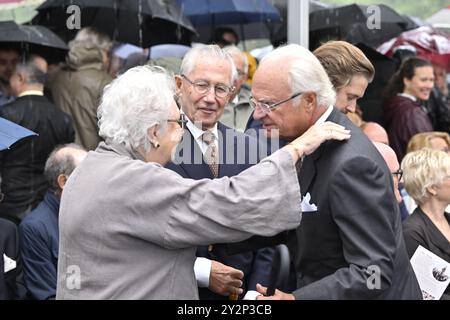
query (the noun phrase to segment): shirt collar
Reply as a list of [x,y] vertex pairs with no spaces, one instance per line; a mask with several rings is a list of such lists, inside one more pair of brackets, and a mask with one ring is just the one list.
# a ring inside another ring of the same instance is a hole
[[333,107],[331,104],[327,109],[319,118],[316,122],[315,124],[320,124],[324,123],[332,112],[333,111]]
[[405,93],[399,93],[396,95],[408,98],[416,102],[417,102],[417,98],[415,96]]
[[[204,131],[200,129],[196,126],[194,124],[189,118],[190,117],[186,117],[187,121],[187,127],[193,136],[195,140],[200,139],[205,131]],[[218,131],[217,122],[212,129],[209,130],[215,135],[217,141],[218,137]]]
[[20,97],[29,95],[33,95],[44,96],[43,91],[37,90],[29,90],[25,91],[18,95],[18,97]]

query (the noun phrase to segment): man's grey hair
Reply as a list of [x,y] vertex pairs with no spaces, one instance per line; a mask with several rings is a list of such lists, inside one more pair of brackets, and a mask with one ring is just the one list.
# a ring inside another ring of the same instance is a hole
[[233,60],[231,56],[225,51],[216,45],[199,45],[189,50],[184,57],[182,61],[180,69],[180,73],[185,75],[189,75],[195,67],[196,63],[202,59],[207,58],[215,58],[228,61],[230,63],[232,72],[230,82],[228,85],[232,86],[237,78],[237,71]]
[[244,71],[247,75],[248,73],[248,68],[249,64],[247,56],[237,47],[237,46],[231,45],[223,48],[223,50],[231,55],[235,54],[240,56],[244,63]]
[[[101,49],[108,51],[112,48],[112,43],[108,35],[105,34],[92,27],[86,27],[79,30],[73,41],[87,42],[92,44]],[[69,45],[70,48],[73,44],[71,41]]]
[[62,174],[69,177],[77,165],[74,156],[69,152],[58,152],[62,149],[67,148],[86,151],[86,149],[79,145],[72,143],[66,144],[57,146],[50,154],[45,164],[44,174],[50,186],[53,191],[57,191],[60,189],[57,182],[58,176]]
[[318,106],[327,107],[330,105],[334,105],[336,98],[336,94],[332,84],[327,74],[317,58],[307,49],[297,44],[292,44],[280,47],[269,53],[262,59],[261,64],[272,59],[276,59],[289,64],[289,72],[288,83],[291,89],[291,94],[295,94],[299,92],[306,92],[311,91],[317,93]]
[[39,68],[33,61],[34,60],[29,60],[25,62],[18,63],[16,67],[16,73],[26,74],[26,82],[29,84],[37,84],[44,85],[46,81],[46,73]]
[[148,138],[148,129],[156,125],[160,125],[160,130],[164,130],[167,125],[171,105],[174,101],[175,85],[173,77],[169,76],[165,69],[155,66],[139,66],[128,70],[105,87],[98,112],[100,135],[108,142],[129,145],[136,149],[143,148],[147,153],[151,148],[151,144]]

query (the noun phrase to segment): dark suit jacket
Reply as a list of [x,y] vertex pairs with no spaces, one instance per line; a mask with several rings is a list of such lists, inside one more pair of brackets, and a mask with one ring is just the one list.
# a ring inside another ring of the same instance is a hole
[[[316,205],[317,210],[312,212],[303,211],[301,225],[294,231],[289,231],[271,240],[287,242],[297,273],[297,289],[293,293],[297,299],[421,299],[421,293],[407,255],[403,238],[400,213],[393,191],[393,181],[385,161],[365,135],[344,115],[335,108],[327,120],[340,124],[351,130],[351,138],[346,142],[334,141],[325,142],[312,154],[305,157],[299,172],[302,200],[308,192],[311,197],[310,203]],[[262,238],[253,238],[253,245],[260,242]],[[252,244],[246,243],[246,249]]]
[[75,138],[75,134],[70,117],[61,111],[45,97],[36,95],[27,95],[16,99],[15,101],[0,108],[0,116],[31,130],[39,135],[24,139],[12,145],[10,149],[0,152],[0,172],[2,177],[1,189],[5,196],[4,200],[0,203],[0,216],[11,219],[16,222],[20,222],[21,214],[32,210],[41,202],[48,187],[47,181],[43,174],[45,163],[52,150],[58,145],[73,142]]
[[[409,257],[411,258],[419,245],[430,251],[450,263],[450,243],[423,211],[418,207],[403,223],[403,233]],[[446,290],[443,297],[445,299],[450,299],[450,285]],[[450,225],[450,213],[445,213],[446,219]]]
[[[15,224],[7,220],[0,218],[0,300],[24,299],[26,296],[26,290],[23,281],[23,271],[19,248],[19,240],[17,228]],[[16,261],[16,267],[4,273],[4,255],[13,260]]]
[[[244,293],[248,290],[256,290],[256,283],[267,285],[269,279],[273,254],[273,248],[266,248],[233,255],[228,255],[226,251],[226,246],[222,244],[214,244],[211,251],[208,250],[208,246],[202,246],[197,249],[197,257],[203,257],[220,262],[240,270],[244,272]],[[219,164],[219,177],[228,177],[235,176],[257,162],[258,158],[256,155],[256,140],[224,125],[218,122],[220,166]],[[205,178],[213,179],[211,170],[204,160],[200,149],[189,130],[185,130],[185,134],[179,149],[180,158],[185,159],[184,163],[177,164],[169,163],[166,167],[178,173],[184,177],[198,180]],[[225,297],[220,296],[205,288],[199,288],[200,299],[222,299]]]
[[60,203],[60,199],[55,195],[53,191],[49,190],[45,195],[44,199],[37,208],[24,218],[19,226],[19,233],[21,245],[21,250],[24,269],[24,274],[25,284],[31,297],[41,300],[50,299],[54,299],[56,295],[57,272],[59,241],[59,236],[58,215]]

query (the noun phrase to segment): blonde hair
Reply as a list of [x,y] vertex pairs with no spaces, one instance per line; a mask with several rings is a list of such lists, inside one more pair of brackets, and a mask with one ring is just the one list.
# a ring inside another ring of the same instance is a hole
[[374,66],[359,48],[345,41],[328,41],[312,52],[318,59],[327,73],[335,89],[338,90],[348,85],[355,75],[361,75],[365,77],[369,83],[373,80],[375,72]]
[[436,138],[440,138],[444,139],[449,147],[450,147],[450,135],[446,132],[432,131],[434,132],[424,132],[416,134],[409,140],[407,148],[407,153],[419,150],[425,148],[432,148],[431,141],[432,139]]
[[400,165],[403,171],[403,179],[406,190],[411,197],[420,205],[427,201],[429,197],[427,190],[427,188],[441,184],[448,175],[450,170],[450,156],[446,153],[442,151],[426,148],[406,154]]

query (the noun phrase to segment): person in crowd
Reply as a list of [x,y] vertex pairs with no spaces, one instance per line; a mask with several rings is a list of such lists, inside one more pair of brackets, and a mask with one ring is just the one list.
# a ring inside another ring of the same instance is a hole
[[20,58],[20,53],[17,48],[0,44],[0,107],[7,103],[12,102],[14,98],[9,81],[11,77]]
[[251,94],[250,87],[245,84],[248,74],[248,61],[246,56],[240,49],[235,46],[228,46],[223,49],[232,56],[237,72],[237,77],[233,85],[235,89],[231,94],[229,98],[229,102],[225,107],[222,115],[220,121],[229,127],[237,129],[239,131],[244,132],[247,122],[253,111],[253,109],[248,102]]
[[218,45],[221,48],[232,45],[237,46],[239,43],[239,37],[235,30],[231,28],[227,27],[218,27],[214,30],[214,34],[212,38],[209,42],[209,43]]
[[[240,81],[231,56],[224,50],[215,45],[192,48],[184,58],[181,67],[180,74],[176,76],[178,102],[187,118],[187,129],[181,145],[182,158],[176,164],[171,162],[166,167],[178,173],[183,177],[194,179],[233,177],[258,162],[257,149],[257,142],[249,137],[228,127],[219,121],[230,99],[234,96],[233,85]],[[242,293],[248,290],[256,291],[256,283],[263,283],[268,284],[274,249],[266,248],[235,255],[228,255],[223,244],[212,243],[207,246],[202,246],[197,249],[197,258],[195,270],[200,299],[222,299],[238,291],[242,299]],[[194,159],[203,159],[196,163]]]
[[362,131],[366,134],[371,141],[376,142],[385,143],[383,144],[389,145],[389,139],[386,130],[379,124],[375,122],[364,122],[360,127]]
[[[105,140],[83,160],[67,181],[61,200],[59,220],[60,240],[58,266],[57,299],[198,299],[197,283],[194,274],[195,253],[198,246],[203,245],[241,241],[255,234],[268,236],[298,226],[301,218],[298,205],[300,193],[294,167],[301,157],[312,152],[324,141],[330,139],[348,139],[350,135],[342,126],[329,122],[313,127],[291,143],[258,164],[231,178],[193,180],[184,178],[163,166],[173,159],[183,132],[182,127],[186,122],[174,100],[174,80],[161,68],[144,66],[131,69],[106,86],[98,112],[100,133]],[[205,117],[215,111],[205,110]]]
[[385,89],[383,107],[383,115],[391,146],[397,154],[399,161],[402,160],[406,152],[407,145],[412,136],[417,133],[424,132],[433,131],[433,126],[427,113],[427,109],[423,104],[429,97],[434,85],[434,80],[433,69],[431,65],[428,61],[418,58],[413,57],[405,60],[398,71],[393,75]]
[[[337,109],[345,114],[350,113],[355,113],[356,109],[357,100],[363,96],[368,85],[373,79],[375,72],[373,65],[359,48],[345,41],[329,41],[318,48],[313,52],[324,68],[336,92],[336,101],[334,105]],[[250,119],[246,129],[252,128],[258,130],[261,128],[261,123],[254,119]],[[283,145],[287,142],[280,138],[279,145]],[[272,143],[268,150],[272,149],[273,141]]]
[[[434,131],[430,132],[424,132],[416,134],[411,138],[408,144],[407,149],[407,154],[421,149],[426,148],[443,151],[450,154],[450,135],[446,132],[441,132]],[[408,212],[412,214],[417,207],[417,202],[410,196],[402,184],[401,193]]]
[[100,99],[103,89],[112,79],[108,73],[109,55],[111,44],[109,37],[90,27],[87,27],[80,30],[74,40],[69,43],[70,50],[66,58],[66,62],[64,66],[50,76],[49,83],[49,87],[56,105],[63,111],[70,115],[73,119],[76,135],[75,142],[81,145],[87,149],[92,150],[96,148],[101,139],[98,133],[98,120],[96,114]]
[[[0,300],[26,299],[26,290],[23,278],[23,267],[20,252],[19,240],[17,226],[12,222],[6,219],[0,218],[0,271],[0,284]],[[13,127],[2,127],[0,137],[3,141],[3,137],[9,137],[13,135],[16,128]],[[0,191],[0,204],[5,195]],[[0,152],[7,148],[2,145],[0,148]]]
[[441,132],[434,131],[430,132],[425,132],[416,134],[412,137],[408,143],[407,149],[407,153],[419,150],[425,148],[429,148],[446,152],[446,153],[450,153],[450,135],[446,132]]
[[400,192],[401,188],[400,189],[399,183],[401,180],[403,173],[395,153],[391,147],[389,147],[388,143],[381,142],[377,142],[373,140],[371,140],[384,159],[392,175],[394,184],[394,193],[397,201],[399,205],[400,214],[402,219],[402,221],[408,217],[409,213]]
[[[303,213],[302,221],[299,227],[271,239],[273,244],[283,241],[288,244],[295,268],[297,289],[289,294],[276,289],[274,296],[264,297],[259,295],[258,299],[402,299],[421,299],[420,290],[406,252],[401,230],[401,219],[394,193],[394,186],[390,171],[382,157],[365,135],[341,112],[333,106],[335,102],[335,92],[332,84],[319,60],[308,49],[292,44],[276,49],[263,58],[253,80],[251,104],[255,107],[254,118],[262,122],[268,136],[276,134],[290,142],[312,126],[328,121],[339,124],[351,130],[351,138],[347,141],[327,141],[311,154],[304,157],[298,176],[302,197],[301,206]],[[270,239],[260,239],[256,238],[240,244],[229,245],[230,252],[237,252],[241,248],[270,243]],[[257,285],[258,292],[265,296],[267,287]],[[374,284],[374,274],[377,280]]]
[[329,77],[336,91],[336,98],[335,107],[344,113],[354,113],[356,110],[357,100],[362,98],[368,85],[374,78],[375,71],[374,67],[370,61],[359,48],[345,41],[329,41],[318,48],[313,52],[323,66]]
[[44,174],[50,186],[44,197],[44,199],[35,210],[23,220],[19,226],[19,234],[21,246],[22,259],[24,268],[24,275],[25,285],[31,298],[41,300],[54,299],[56,295],[57,270],[59,239],[58,214],[59,216],[60,199],[65,183],[73,171],[85,157],[87,153],[85,149],[75,144],[64,144],[56,147],[52,152],[47,160],[45,165]]
[[64,113],[51,103],[43,94],[46,74],[32,61],[27,61],[18,64],[10,79],[12,91],[18,99],[0,108],[0,116],[39,134],[14,144],[10,149],[3,151],[0,155],[1,188],[5,196],[3,201],[0,205],[0,216],[12,220],[17,224],[41,202],[48,187],[46,180],[43,173],[46,159],[56,145],[73,142],[75,134],[70,116]]
[[[412,257],[419,245],[430,251],[446,261],[450,263],[450,214],[444,210],[450,203],[450,155],[442,151],[426,148],[406,154],[401,164],[404,174],[403,178],[405,187],[408,193],[416,202],[418,206],[414,211],[403,223],[403,233],[409,257]],[[450,287],[448,287],[441,299],[450,299]]]

